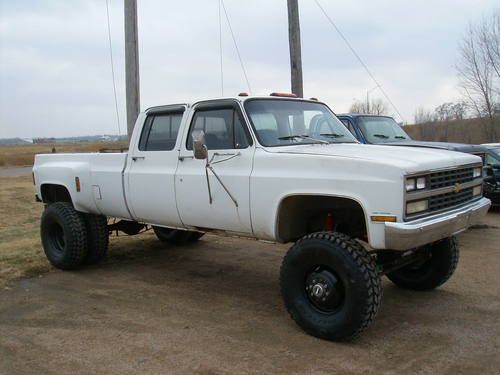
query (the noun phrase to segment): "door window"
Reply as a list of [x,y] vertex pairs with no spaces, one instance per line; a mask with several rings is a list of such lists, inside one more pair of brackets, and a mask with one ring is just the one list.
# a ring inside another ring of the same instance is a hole
[[175,146],[183,114],[181,113],[166,113],[150,116],[148,117],[142,132],[139,144],[139,150],[144,151],[166,151],[173,150]]
[[208,150],[236,149],[243,149],[248,147],[251,143],[251,139],[237,111],[233,108],[198,110],[193,117],[188,137],[186,146],[188,150],[192,150],[192,133],[195,131],[203,131],[205,135],[205,142]]

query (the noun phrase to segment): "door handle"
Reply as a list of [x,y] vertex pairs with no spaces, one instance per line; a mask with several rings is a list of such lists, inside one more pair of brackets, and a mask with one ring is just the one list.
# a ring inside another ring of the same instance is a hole
[[182,162],[183,161],[186,159],[194,159],[194,156],[180,156],[179,155],[178,160]]
[[132,159],[132,161],[136,162],[138,160],[143,160],[146,158],[143,156],[133,156]]

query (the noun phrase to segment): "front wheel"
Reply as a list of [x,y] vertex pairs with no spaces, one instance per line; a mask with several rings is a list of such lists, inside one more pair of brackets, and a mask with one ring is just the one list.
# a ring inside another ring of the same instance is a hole
[[396,285],[403,288],[421,291],[430,290],[434,289],[445,283],[452,275],[456,269],[459,259],[459,247],[456,237],[450,237],[428,246],[424,251],[427,251],[427,257],[421,261],[417,262],[396,270],[387,274],[387,277]]
[[343,234],[334,232],[318,232],[303,237],[290,249],[283,260],[280,273],[281,292],[287,309],[294,321],[303,329],[311,335],[331,340],[346,340],[355,337],[368,327],[375,317],[380,304],[382,291],[380,277],[376,269],[375,261],[358,242]]

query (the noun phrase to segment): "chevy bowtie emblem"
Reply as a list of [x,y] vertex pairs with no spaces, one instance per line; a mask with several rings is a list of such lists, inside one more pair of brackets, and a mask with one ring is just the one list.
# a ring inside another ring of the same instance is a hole
[[461,190],[461,185],[458,183],[457,182],[454,186],[454,191],[455,193],[459,193]]

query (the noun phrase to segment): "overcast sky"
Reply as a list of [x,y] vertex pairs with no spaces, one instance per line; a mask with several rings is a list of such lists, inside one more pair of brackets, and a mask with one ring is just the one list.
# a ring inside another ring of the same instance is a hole
[[[0,138],[21,137],[69,136],[118,133],[109,56],[105,0],[22,0],[0,0]],[[452,0],[416,1],[386,0],[346,1],[320,0],[320,2],[360,55],[408,122],[412,121],[416,107],[423,106],[431,109],[443,102],[459,98],[454,66],[458,53],[457,45],[469,21],[476,21],[500,8],[497,0]],[[138,0],[141,101],[141,110],[150,106],[221,96],[218,25],[218,0]],[[338,113],[347,111],[354,98],[366,98],[366,92],[375,86],[353,55],[330,25],[313,0],[299,0],[300,8],[305,97],[315,96],[326,102]],[[224,0],[247,72],[253,94],[267,94],[273,91],[290,91],[286,0]],[[122,134],[125,128],[125,105],[123,19],[123,0],[110,0],[112,39]],[[248,90],[231,38],[227,22],[223,20],[224,95],[232,95]],[[371,93],[371,97],[382,97],[376,88]]]

